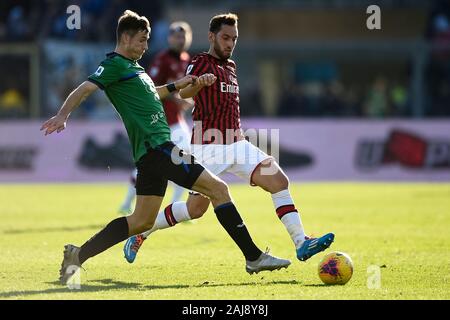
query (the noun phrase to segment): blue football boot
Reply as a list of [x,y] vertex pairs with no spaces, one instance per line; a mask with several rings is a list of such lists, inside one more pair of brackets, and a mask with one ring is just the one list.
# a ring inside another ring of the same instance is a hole
[[131,237],[127,240],[125,244],[123,249],[125,258],[129,263],[133,263],[140,248],[146,238],[140,234]]
[[329,233],[319,238],[307,238],[304,242],[301,247],[296,250],[297,254],[297,258],[301,261],[305,261],[313,256],[318,253],[328,248],[334,240],[334,233]]

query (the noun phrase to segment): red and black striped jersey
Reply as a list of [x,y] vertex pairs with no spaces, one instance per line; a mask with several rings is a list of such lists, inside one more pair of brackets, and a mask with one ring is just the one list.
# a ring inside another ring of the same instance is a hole
[[[242,139],[241,133],[239,99],[239,88],[236,73],[236,65],[234,61],[230,60],[220,60],[207,53],[202,53],[193,57],[187,68],[186,74],[200,76],[206,73],[213,73],[217,78],[213,85],[201,89],[194,98],[194,103],[193,117],[194,125],[191,143],[196,144],[230,144]],[[201,130],[199,130],[198,125],[201,121]]]

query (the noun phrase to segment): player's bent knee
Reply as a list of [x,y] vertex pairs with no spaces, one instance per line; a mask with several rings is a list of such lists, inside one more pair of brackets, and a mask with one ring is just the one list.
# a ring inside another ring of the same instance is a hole
[[279,174],[270,184],[266,191],[268,191],[272,193],[276,193],[289,188],[289,181],[288,177],[284,174]]
[[205,184],[206,190],[205,195],[209,197],[209,198],[214,197],[217,195],[223,194],[223,193],[227,192],[227,185],[220,179],[216,177],[215,179],[210,179],[206,185]]
[[227,198],[229,198],[229,192],[228,185],[224,182],[221,180],[217,180],[213,187],[212,193],[213,193],[212,197],[213,197],[217,200],[221,200]]
[[290,181],[289,183],[289,178],[284,174],[283,173],[280,179],[280,183],[279,181],[280,185],[278,186],[282,189],[279,191],[284,190],[289,188]]

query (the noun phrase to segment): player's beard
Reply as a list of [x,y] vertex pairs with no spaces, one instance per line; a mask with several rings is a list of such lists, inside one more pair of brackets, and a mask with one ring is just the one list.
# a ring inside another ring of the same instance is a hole
[[232,54],[232,51],[228,53],[222,50],[218,42],[216,40],[214,43],[214,50],[217,55],[221,60],[225,60],[230,58]]

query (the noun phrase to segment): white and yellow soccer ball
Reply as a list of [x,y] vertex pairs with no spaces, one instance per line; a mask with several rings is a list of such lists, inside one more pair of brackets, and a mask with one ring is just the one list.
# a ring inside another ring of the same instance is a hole
[[319,276],[323,283],[330,285],[334,285],[338,284],[341,285],[345,284],[351,279],[353,272],[353,263],[349,255],[343,252],[339,252],[335,251],[327,254],[323,257],[318,266],[318,272]]

